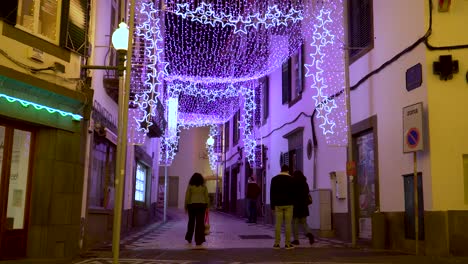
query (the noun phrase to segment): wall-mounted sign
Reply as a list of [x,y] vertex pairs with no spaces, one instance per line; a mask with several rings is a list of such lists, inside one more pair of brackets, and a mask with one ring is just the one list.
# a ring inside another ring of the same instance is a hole
[[408,106],[403,108],[403,152],[405,153],[423,150],[423,131],[422,110],[423,112],[422,102],[416,104]]
[[409,68],[406,72],[406,91],[410,91],[417,88],[421,86],[422,82],[422,67],[421,63],[419,63]]

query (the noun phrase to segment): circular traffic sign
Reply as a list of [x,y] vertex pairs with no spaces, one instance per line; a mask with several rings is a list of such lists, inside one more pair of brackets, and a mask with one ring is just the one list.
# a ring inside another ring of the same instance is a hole
[[418,145],[421,137],[418,129],[413,127],[409,129],[406,135],[406,143],[409,148],[416,148]]

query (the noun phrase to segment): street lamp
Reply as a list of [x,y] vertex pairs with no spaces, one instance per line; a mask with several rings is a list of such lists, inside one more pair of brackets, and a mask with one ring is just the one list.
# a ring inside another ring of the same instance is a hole
[[206,142],[207,145],[209,146],[213,146],[214,142],[214,138],[210,135]]
[[[115,182],[114,214],[113,219],[113,230],[112,243],[113,263],[118,264],[120,242],[121,220],[122,211],[124,178],[126,167],[127,131],[128,115],[128,108],[130,84],[129,78],[124,78],[124,71],[127,71],[127,77],[130,72],[130,64],[125,65],[126,57],[131,55],[132,51],[128,49],[131,44],[131,40],[128,36],[133,35],[134,20],[130,19],[130,31],[126,23],[121,22],[118,29],[116,29],[112,35],[112,44],[117,51],[118,55],[118,66],[82,65],[82,69],[91,69],[114,70],[118,70],[119,82],[118,111],[118,131],[116,155]],[[134,17],[134,0],[131,0],[130,13],[130,17]]]
[[[81,69],[88,69],[111,70],[117,70],[119,77],[123,76],[123,72],[125,71],[125,64],[128,47],[129,31],[127,24],[125,22],[121,22],[118,29],[115,30],[112,35],[112,43],[113,47],[117,50],[118,56],[118,66],[111,66],[89,65],[81,65]],[[119,83],[119,91],[121,87]]]
[[118,67],[117,65],[119,76],[123,76],[123,72],[125,69],[124,63],[126,59],[126,56],[128,48],[129,30],[127,25],[125,22],[121,22],[118,29],[116,29],[112,35],[112,44],[117,51],[118,55]]

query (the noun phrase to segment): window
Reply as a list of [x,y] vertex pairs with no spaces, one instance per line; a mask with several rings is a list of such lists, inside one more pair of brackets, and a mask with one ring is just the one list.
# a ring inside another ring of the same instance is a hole
[[368,52],[372,49],[374,44],[373,39],[373,17],[372,0],[348,0],[348,32],[349,50],[348,48],[350,64],[355,61]]
[[239,140],[240,134],[240,110],[238,110],[235,114],[233,118],[233,127],[232,125],[233,131],[233,146],[237,145]]
[[111,209],[113,208],[113,200],[114,186],[115,172],[116,150],[116,146],[108,140],[102,135],[95,133],[93,138],[92,163],[90,179],[89,204],[92,207]]
[[141,202],[145,202],[146,190],[146,184],[147,172],[148,170],[146,166],[139,162],[137,162],[136,178],[135,187],[135,201]]
[[[87,39],[89,24],[89,12],[90,0],[17,0],[13,1],[3,1],[0,10],[0,19],[14,26],[23,31],[29,32],[33,35],[52,43],[58,45],[81,55],[87,55]],[[44,48],[44,45],[38,45],[36,41],[29,41],[28,45],[35,47],[39,47]]]
[[262,124],[265,124],[267,119],[269,115],[269,80],[268,76],[266,76],[260,79],[260,83],[262,95],[262,104],[261,104],[263,112],[262,119]]
[[226,122],[224,129],[225,133],[225,138],[224,142],[225,146],[225,150],[226,152],[229,148],[230,146],[229,142],[230,144],[230,122],[228,122],[230,121]]
[[296,53],[291,56],[288,61],[284,62],[282,68],[282,94],[283,92],[282,100],[283,104],[287,103],[291,106],[301,99],[303,88],[304,77],[303,79],[304,71],[303,58],[304,48],[304,44],[298,49]]
[[61,6],[61,0],[43,0],[39,1],[35,0],[18,0],[18,7],[17,26],[35,35],[48,40],[54,43],[58,44],[59,37],[59,33]]

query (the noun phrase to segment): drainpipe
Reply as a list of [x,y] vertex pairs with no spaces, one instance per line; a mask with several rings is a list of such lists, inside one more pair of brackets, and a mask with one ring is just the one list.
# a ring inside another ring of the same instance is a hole
[[[344,33],[345,49],[344,55],[345,63],[344,67],[345,73],[345,86],[346,106],[347,136],[348,143],[347,150],[347,164],[353,164],[354,160],[353,156],[353,152],[352,135],[351,128],[352,124],[351,119],[350,91],[349,68],[349,52],[348,33],[346,29],[348,28],[348,13],[346,12],[347,8],[347,1],[343,1],[344,18],[343,19],[343,26],[345,34]],[[357,228],[356,223],[356,212],[355,189],[355,175],[348,175],[349,177],[350,196],[351,230],[352,247],[356,247]]]

